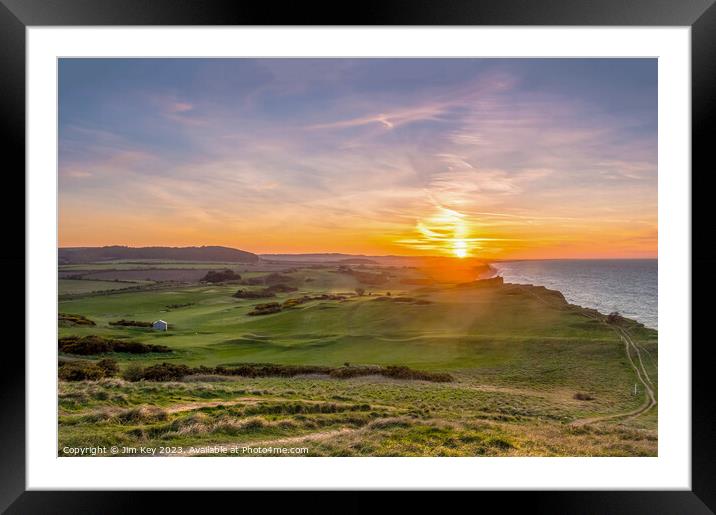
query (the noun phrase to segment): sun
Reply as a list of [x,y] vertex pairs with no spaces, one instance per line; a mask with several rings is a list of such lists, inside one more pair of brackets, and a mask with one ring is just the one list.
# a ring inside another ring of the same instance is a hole
[[458,239],[453,242],[453,252],[456,257],[461,259],[467,257],[468,254],[467,243],[464,239]]

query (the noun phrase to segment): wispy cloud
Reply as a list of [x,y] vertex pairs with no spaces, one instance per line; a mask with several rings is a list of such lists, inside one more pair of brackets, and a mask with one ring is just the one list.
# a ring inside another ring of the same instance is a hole
[[[218,243],[262,251],[357,251],[371,253],[456,253],[510,256],[544,255],[550,247],[564,253],[595,253],[614,239],[625,256],[656,251],[656,134],[639,112],[611,109],[598,104],[600,96],[531,86],[519,65],[467,62],[388,65],[364,61],[306,62],[284,60],[242,65],[240,75],[203,71],[199,82],[185,70],[168,86],[162,77],[142,79],[135,89],[110,86],[97,97],[62,106],[60,177],[61,238],[64,243]],[[298,73],[312,66],[323,73]],[[637,95],[625,85],[625,94]]]

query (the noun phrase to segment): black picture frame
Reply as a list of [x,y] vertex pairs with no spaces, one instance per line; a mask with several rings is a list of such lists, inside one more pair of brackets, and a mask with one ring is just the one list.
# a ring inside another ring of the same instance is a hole
[[[492,500],[506,505],[523,504],[533,513],[713,513],[716,509],[716,448],[714,441],[716,409],[711,388],[713,345],[704,328],[711,312],[709,297],[716,284],[712,272],[716,263],[716,251],[707,239],[711,218],[705,202],[696,202],[698,195],[710,195],[708,177],[716,168],[712,141],[716,120],[716,0],[451,0],[443,2],[424,0],[366,0],[352,5],[296,2],[280,6],[270,3],[205,0],[0,0],[0,117],[2,129],[3,165],[7,201],[1,202],[5,222],[5,248],[1,258],[4,270],[17,270],[25,265],[25,226],[16,222],[24,195],[25,143],[25,29],[32,26],[147,25],[465,25],[691,26],[692,122],[692,276],[699,279],[692,282],[692,491],[509,492],[451,493],[451,503],[461,504],[460,496],[477,495],[481,504]],[[14,339],[6,335],[0,369],[0,509],[12,513],[122,513],[147,511],[156,500],[162,503],[162,511],[181,511],[233,502],[230,496],[241,495],[241,507],[271,497],[271,509],[294,509],[303,505],[312,511],[368,511],[377,503],[358,492],[332,493],[318,501],[314,492],[293,493],[289,499],[284,493],[173,492],[73,492],[25,491],[25,353],[18,333]],[[11,272],[4,283],[14,294],[24,290],[20,275]],[[425,506],[424,493],[411,493],[409,504]]]

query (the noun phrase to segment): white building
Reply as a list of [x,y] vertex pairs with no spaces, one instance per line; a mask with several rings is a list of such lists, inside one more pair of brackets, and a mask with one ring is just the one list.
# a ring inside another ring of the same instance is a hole
[[162,320],[158,320],[154,322],[153,322],[152,326],[154,330],[165,331],[167,331],[168,327],[168,323]]

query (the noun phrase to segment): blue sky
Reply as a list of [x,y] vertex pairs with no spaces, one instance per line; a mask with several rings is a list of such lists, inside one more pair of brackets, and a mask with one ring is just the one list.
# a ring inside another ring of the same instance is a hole
[[472,255],[490,257],[648,257],[656,256],[657,116],[657,61],[653,59],[61,59],[59,71],[60,159],[60,240],[62,245],[221,244],[261,252],[335,251],[397,254],[442,253],[459,239]]

